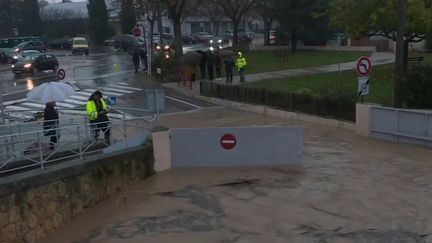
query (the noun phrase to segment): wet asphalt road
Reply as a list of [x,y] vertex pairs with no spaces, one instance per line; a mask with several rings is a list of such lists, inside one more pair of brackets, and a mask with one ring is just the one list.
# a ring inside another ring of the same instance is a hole
[[[162,88],[159,82],[148,77],[146,73],[141,71],[137,74],[133,73],[133,67],[130,55],[122,52],[114,53],[95,53],[88,56],[82,55],[71,55],[67,52],[52,51],[56,55],[61,68],[66,71],[66,76],[65,81],[78,84],[81,90],[88,91],[101,89],[116,93],[116,85],[126,86],[131,92],[117,96],[117,105],[114,107],[123,108],[146,109],[147,104],[146,89]],[[24,99],[28,90],[44,83],[57,80],[56,73],[49,71],[36,75],[24,74],[17,77],[6,66],[0,66],[0,86],[3,96],[3,100],[10,104],[17,100]],[[165,113],[188,111],[210,106],[214,105],[186,97],[172,90],[165,89]],[[139,116],[141,112],[131,111],[126,112],[132,115]]]

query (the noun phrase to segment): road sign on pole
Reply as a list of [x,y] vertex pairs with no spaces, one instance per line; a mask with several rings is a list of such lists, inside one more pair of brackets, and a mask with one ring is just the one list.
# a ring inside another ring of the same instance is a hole
[[363,96],[369,95],[370,89],[370,77],[359,77],[358,80],[358,95],[362,97]]
[[236,137],[232,134],[225,134],[221,137],[220,141],[221,147],[227,150],[229,150],[234,149],[237,143],[237,141]]
[[117,103],[117,97],[115,96],[108,96],[107,99],[109,105],[116,105]]
[[357,73],[360,77],[363,77],[370,76],[370,75],[372,71],[372,63],[369,57],[363,56],[358,59],[356,67]]
[[57,72],[57,76],[59,80],[63,80],[65,78],[66,74],[64,69],[59,69]]

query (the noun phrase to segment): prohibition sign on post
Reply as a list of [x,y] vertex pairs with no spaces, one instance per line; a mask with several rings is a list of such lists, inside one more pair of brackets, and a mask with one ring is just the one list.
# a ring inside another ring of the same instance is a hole
[[369,57],[363,56],[358,59],[356,67],[357,73],[360,77],[370,76],[370,74],[372,70],[372,63]]
[[59,80],[63,80],[65,78],[66,74],[64,69],[59,69],[57,73],[57,76]]
[[222,136],[220,140],[220,143],[223,148],[227,150],[231,150],[231,149],[235,148],[237,142],[236,137],[232,134],[226,134]]

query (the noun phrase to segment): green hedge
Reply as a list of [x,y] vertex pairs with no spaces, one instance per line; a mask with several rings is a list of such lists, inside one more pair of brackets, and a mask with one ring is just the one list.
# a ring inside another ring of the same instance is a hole
[[235,101],[259,105],[263,105],[289,111],[311,114],[323,117],[327,117],[350,121],[355,121],[355,111],[356,97],[349,95],[327,96],[315,96],[307,94],[290,93],[266,90],[266,89],[251,88],[240,86],[222,85],[210,82],[200,82],[200,89],[201,95],[225,99]]

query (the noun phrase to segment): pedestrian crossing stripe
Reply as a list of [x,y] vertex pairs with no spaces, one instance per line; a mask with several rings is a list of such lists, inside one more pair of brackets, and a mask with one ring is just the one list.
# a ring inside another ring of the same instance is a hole
[[25,102],[26,103],[21,103],[20,106],[23,105],[21,106],[26,106],[40,108],[44,109],[45,107],[45,105],[35,103]]
[[75,106],[76,105],[67,104],[69,103],[60,102],[56,102],[56,105],[59,106],[69,108],[74,108]]
[[76,94],[71,96],[67,99],[73,99],[77,100],[88,101],[89,96],[88,98],[88,96],[83,96]]
[[8,111],[23,111],[32,113],[36,113],[36,111],[28,109],[29,108],[24,108],[19,106],[9,105],[11,106],[7,106],[5,110]]
[[67,98],[69,99],[64,100],[64,102],[75,104],[80,105],[86,104],[86,102],[84,101],[77,100],[71,99]]
[[129,93],[134,93],[134,91],[127,90],[123,89],[116,88],[112,87],[114,88],[107,87],[103,87],[102,90],[112,91],[124,93],[131,94]]
[[[23,112],[24,114],[12,113],[9,115],[18,118],[21,117],[31,117],[25,114],[27,112],[27,114],[34,114],[41,111],[45,108],[45,105],[31,102],[24,98],[21,99],[13,100],[4,102],[5,111],[10,112],[15,111],[19,112]],[[80,105],[85,105],[91,95],[97,90],[89,88],[76,92],[65,100],[60,102],[56,102],[57,106],[64,112],[65,111],[70,113],[72,112],[64,109],[72,109]],[[104,95],[118,96],[122,96],[128,94],[134,93],[134,91],[140,91],[143,89],[132,87],[127,83],[121,82],[120,83],[110,84],[106,86],[102,86],[100,89]],[[123,119],[123,114],[110,113],[111,117],[119,119]],[[126,116],[127,119],[133,118],[133,116],[127,115]],[[80,115],[81,114],[85,114],[85,111],[78,111]],[[77,113],[77,111],[71,111]]]
[[108,85],[108,87],[112,87],[122,89],[131,90],[140,91],[143,89],[133,87],[129,87],[120,85],[114,85],[110,84],[112,85]]

